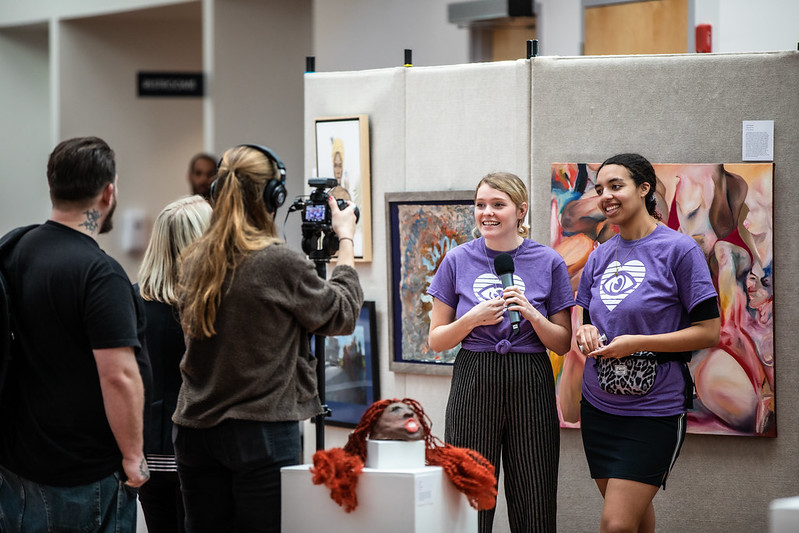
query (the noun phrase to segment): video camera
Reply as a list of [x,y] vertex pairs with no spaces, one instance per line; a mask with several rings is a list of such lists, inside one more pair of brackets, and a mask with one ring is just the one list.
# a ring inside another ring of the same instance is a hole
[[[302,250],[313,260],[320,260],[325,261],[329,260],[331,255],[338,251],[339,241],[332,227],[332,215],[328,201],[329,194],[328,190],[338,185],[338,181],[334,178],[309,178],[308,185],[315,188],[308,197],[297,197],[288,212],[302,211]],[[337,199],[338,208],[343,211],[347,206],[347,202],[342,199]],[[355,208],[356,222],[359,217],[359,209]]]

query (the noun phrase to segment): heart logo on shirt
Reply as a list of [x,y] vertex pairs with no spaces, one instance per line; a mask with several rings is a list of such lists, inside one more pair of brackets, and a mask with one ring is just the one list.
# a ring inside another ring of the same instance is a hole
[[606,268],[601,278],[600,289],[600,297],[610,311],[616,308],[626,297],[637,289],[645,278],[646,273],[646,269],[643,263],[638,260],[632,260],[622,265],[617,261],[613,260]]

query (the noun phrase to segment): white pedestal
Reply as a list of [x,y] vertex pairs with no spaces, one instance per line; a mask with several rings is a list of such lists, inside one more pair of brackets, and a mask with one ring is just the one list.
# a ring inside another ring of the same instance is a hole
[[[399,468],[364,468],[357,486],[358,507],[349,514],[331,499],[329,489],[323,485],[314,485],[308,465],[281,468],[282,494],[282,532],[287,533],[308,533],[313,532],[336,533],[468,533],[477,531],[477,511],[470,506],[465,496],[457,490],[439,467]],[[384,443],[398,444],[392,441],[378,441],[379,456],[371,458],[382,465],[396,460],[388,458],[393,454]],[[398,458],[407,453],[414,454],[414,446],[400,448]],[[369,455],[374,452],[367,442]]]
[[425,453],[425,444],[424,440],[409,441],[371,440],[367,438],[367,455],[365,467],[374,469],[389,470],[417,468],[422,468],[426,466]]
[[799,497],[790,497],[772,500],[770,504],[769,525],[769,533],[796,533],[799,523]]

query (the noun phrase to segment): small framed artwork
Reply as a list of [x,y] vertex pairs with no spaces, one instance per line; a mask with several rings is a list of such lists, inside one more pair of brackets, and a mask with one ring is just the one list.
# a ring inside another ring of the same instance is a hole
[[397,372],[428,374],[451,374],[453,363],[459,347],[438,353],[431,350],[428,343],[428,333],[433,300],[426,291],[447,251],[473,238],[474,219],[473,210],[474,191],[446,191],[440,192],[386,193],[386,210],[388,250],[388,263],[390,267],[389,293],[390,370]]
[[353,240],[356,262],[367,262],[372,260],[371,200],[369,136],[368,115],[363,114],[351,116],[322,118],[315,119],[316,167],[317,177],[335,178],[339,184],[329,191],[334,197],[352,201],[358,208],[360,215]]
[[325,368],[325,389],[326,402],[332,412],[332,416],[325,419],[325,424],[346,427],[356,427],[365,411],[370,405],[380,398],[379,369],[377,350],[375,307],[375,301],[365,301],[352,334],[325,338],[324,364]]

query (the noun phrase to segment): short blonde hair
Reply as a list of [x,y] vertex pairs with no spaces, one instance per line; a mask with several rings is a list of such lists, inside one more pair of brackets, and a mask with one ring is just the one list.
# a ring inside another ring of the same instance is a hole
[[[494,172],[488,174],[482,178],[475,188],[475,200],[477,195],[477,192],[482,185],[487,185],[492,188],[508,195],[518,209],[525,202],[529,207],[529,195],[527,187],[524,183],[517,175],[506,172]],[[518,223],[517,228],[519,235],[526,239],[529,235],[529,227],[522,218]],[[479,228],[474,228],[473,233],[475,238],[480,237]],[[529,208],[525,215],[525,219],[529,212]]]
[[160,213],[156,219],[151,237],[138,274],[140,295],[146,300],[163,302],[172,306],[178,303],[178,294],[179,257],[183,250],[198,239],[210,224],[212,207],[200,194],[181,198],[167,205]]

